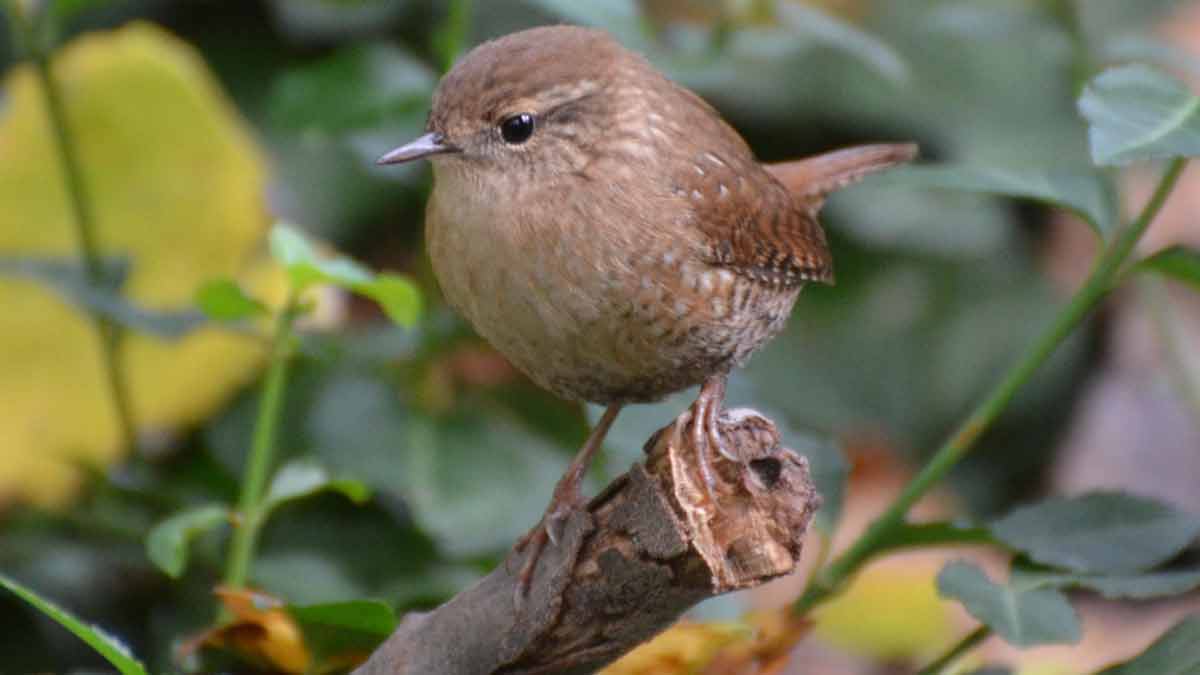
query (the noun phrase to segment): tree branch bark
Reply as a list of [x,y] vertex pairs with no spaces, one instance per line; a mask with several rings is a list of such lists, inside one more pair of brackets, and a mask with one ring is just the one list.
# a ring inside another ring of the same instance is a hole
[[682,448],[672,445],[672,425],[660,430],[646,442],[647,459],[614,481],[568,522],[562,540],[544,551],[528,596],[517,606],[514,594],[523,554],[514,553],[492,573],[432,612],[410,614],[354,675],[456,675],[592,673],[670,625],[686,610],[707,597],[758,585],[794,570],[799,561],[803,538],[820,501],[811,482],[806,460],[782,446],[775,425],[752,409],[727,410],[720,419],[721,435],[742,461],[718,458],[713,466],[723,480],[711,500],[699,481],[690,432],[682,434]]

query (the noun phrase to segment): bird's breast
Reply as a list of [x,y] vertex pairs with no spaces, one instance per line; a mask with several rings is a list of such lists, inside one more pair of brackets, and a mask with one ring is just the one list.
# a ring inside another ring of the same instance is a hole
[[574,211],[570,199],[562,199],[550,213],[500,201],[451,198],[453,184],[438,183],[427,212],[427,241],[434,269],[447,299],[489,342],[536,382],[563,397],[601,402],[652,400],[703,381],[704,377],[735,366],[783,325],[796,293],[769,290],[731,272],[705,263],[691,240],[635,223],[604,221],[605,210],[586,206]]

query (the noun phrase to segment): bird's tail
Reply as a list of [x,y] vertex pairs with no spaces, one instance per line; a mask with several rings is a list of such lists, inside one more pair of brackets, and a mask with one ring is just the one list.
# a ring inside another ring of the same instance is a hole
[[918,146],[914,143],[876,144],[851,147],[797,160],[765,165],[766,169],[792,193],[800,207],[814,215],[823,205],[826,197],[831,193],[858,181],[869,174],[913,160],[918,155]]

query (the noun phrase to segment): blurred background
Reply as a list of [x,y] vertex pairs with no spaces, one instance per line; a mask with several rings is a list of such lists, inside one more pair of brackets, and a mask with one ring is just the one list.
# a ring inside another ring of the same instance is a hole
[[[491,569],[538,515],[597,411],[555,399],[531,385],[442,304],[422,246],[423,209],[431,178],[427,166],[376,168],[374,158],[420,132],[437,77],[464,48],[523,27],[566,21],[601,26],[714,104],[768,162],[859,143],[914,140],[925,162],[1000,167],[1090,168],[1085,129],[1074,107],[1082,83],[1105,64],[1147,60],[1200,83],[1200,3],[1162,0],[818,0],[494,0],[467,2],[420,0],[75,0],[59,3],[53,58],[104,252],[129,258],[125,293],[141,306],[177,316],[204,280],[228,275],[278,301],[282,277],[265,255],[269,224],[285,220],[368,266],[413,277],[426,299],[416,328],[394,327],[371,302],[328,290],[304,323],[279,433],[282,459],[304,457],[374,488],[365,505],[327,494],[285,506],[268,523],[252,573],[253,585],[294,603],[376,597],[402,610],[435,605]],[[731,403],[759,407],[781,423],[787,443],[808,456],[827,501],[824,532],[843,513],[833,546],[849,541],[1042,328],[1087,272],[1097,241],[1078,219],[1033,203],[960,192],[917,189],[885,176],[833,196],[822,217],[833,246],[838,284],[805,291],[785,332],[732,383]],[[89,323],[57,294],[27,279],[0,278],[0,568],[127,641],[157,671],[173,669],[173,649],[212,622],[224,541],[216,532],[196,540],[187,576],[172,581],[148,561],[142,539],[153,524],[186,505],[235,501],[252,428],[266,348],[258,337],[206,325],[130,335],[121,346],[137,434],[136,452],[121,440]],[[1177,288],[1124,290],[1058,353],[926,508],[931,512],[986,517],[1037,494],[1119,486],[1200,511],[1200,306]],[[946,647],[966,624],[932,587],[942,554],[920,554],[873,565],[851,593],[822,611],[804,659],[831,673],[899,672]],[[0,47],[0,256],[71,255],[75,247],[70,204],[32,67],[19,61],[12,10],[40,2],[8,4]],[[65,672],[102,666],[87,648],[10,596],[0,594],[0,672]],[[1007,656],[1047,672],[1069,673],[1131,653],[1156,635],[1179,608],[1167,602],[1129,626],[1120,606],[1085,607],[1085,646]],[[637,461],[643,441],[690,402],[691,392],[622,414],[594,477],[593,490]],[[1192,170],[1144,243],[1146,252],[1174,243],[1200,244],[1200,173]],[[722,598],[699,608],[698,618],[725,618],[795,597],[801,582],[784,579],[779,591]],[[1125,213],[1138,208],[1154,176],[1122,175]]]

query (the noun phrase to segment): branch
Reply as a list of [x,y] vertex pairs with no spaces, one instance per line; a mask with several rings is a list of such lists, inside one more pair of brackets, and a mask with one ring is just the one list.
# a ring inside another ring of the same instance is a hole
[[680,449],[671,444],[673,425],[660,430],[646,444],[648,458],[614,481],[581,511],[571,515],[560,543],[546,547],[531,589],[519,608],[514,606],[515,579],[524,555],[515,553],[491,574],[432,612],[408,614],[394,633],[354,674],[359,675],[431,674],[447,675],[591,673],[669,626],[681,613],[705,598],[761,584],[795,570],[809,522],[820,503],[804,459],[780,445],[779,433],[771,422],[750,409],[725,411],[719,423],[726,442],[743,459],[739,463],[718,458],[713,466],[724,480],[711,503],[700,484],[688,432]]

